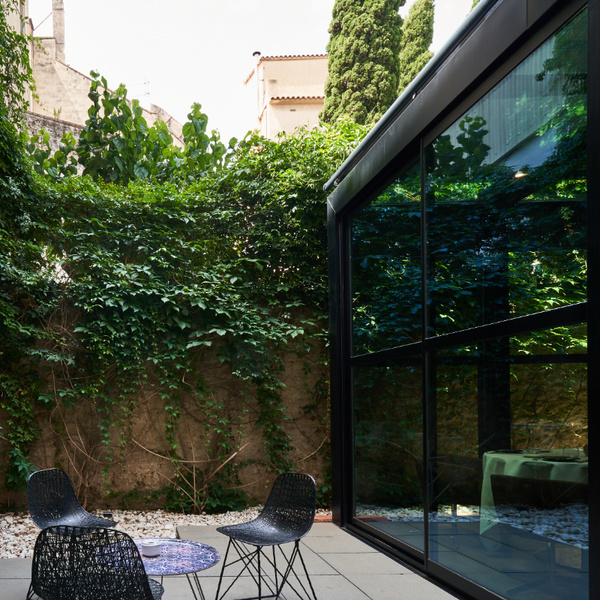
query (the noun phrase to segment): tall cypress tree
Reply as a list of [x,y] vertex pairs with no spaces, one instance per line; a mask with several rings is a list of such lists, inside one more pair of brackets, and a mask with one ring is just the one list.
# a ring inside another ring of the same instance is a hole
[[330,39],[327,47],[328,55],[328,75],[325,87],[325,104],[320,116],[324,122],[332,122],[342,115],[348,115],[355,123],[366,124],[373,123],[380,118],[397,97],[399,69],[399,56],[402,20],[397,11],[407,0],[336,0],[329,29]]
[[434,0],[417,0],[411,7],[402,27],[402,34],[400,56],[400,72],[398,93],[402,92],[425,66],[434,54],[428,50],[433,38],[434,12]]

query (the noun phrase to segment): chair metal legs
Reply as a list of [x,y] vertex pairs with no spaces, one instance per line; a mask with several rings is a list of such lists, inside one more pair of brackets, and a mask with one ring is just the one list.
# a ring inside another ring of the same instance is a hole
[[[299,540],[295,540],[291,555],[287,557],[280,545],[272,546],[272,557],[266,552],[262,546],[251,546],[234,539],[230,538],[223,562],[217,590],[215,600],[222,600],[227,593],[243,574],[247,571],[258,587],[258,595],[242,600],[261,600],[265,598],[279,598],[285,583],[301,598],[304,597],[290,581],[290,575],[294,577],[296,583],[302,590],[307,600],[317,600],[316,595],[300,550]],[[220,595],[225,569],[241,562],[241,569],[224,592]],[[310,589],[310,593],[293,568],[297,557],[299,558]],[[277,567],[276,552],[277,547],[285,564],[285,568],[283,572]],[[233,557],[227,562],[232,546],[238,557]],[[263,584],[266,589],[263,592]]]

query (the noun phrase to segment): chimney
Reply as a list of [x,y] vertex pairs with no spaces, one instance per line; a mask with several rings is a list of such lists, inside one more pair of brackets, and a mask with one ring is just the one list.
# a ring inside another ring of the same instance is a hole
[[[257,104],[258,116],[259,126],[262,122],[262,117],[263,111],[261,90],[261,86],[259,80],[259,66],[261,58],[261,51],[254,51],[252,55],[256,59],[255,72],[255,76],[257,88]],[[264,90],[263,93],[264,96]]]
[[53,35],[55,40],[56,54],[55,58],[60,61],[65,62],[65,31],[64,8],[64,0],[52,0],[53,28]]

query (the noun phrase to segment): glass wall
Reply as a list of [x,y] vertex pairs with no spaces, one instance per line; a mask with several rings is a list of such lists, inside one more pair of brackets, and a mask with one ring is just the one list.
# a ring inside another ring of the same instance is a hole
[[432,139],[384,189],[355,208],[349,216],[350,355],[353,456],[353,520],[359,525],[418,559],[432,574],[459,576],[503,598],[547,600],[588,599],[587,330],[582,318],[574,319],[572,308],[587,301],[586,59],[587,14],[584,10],[563,26],[492,87],[471,108]]
[[355,515],[357,519],[374,527],[383,524],[382,532],[422,551],[425,543],[423,486],[424,482],[423,451],[422,376],[420,360],[412,357],[393,366],[356,368],[354,375],[354,388],[357,399],[354,410],[354,423]]
[[521,64],[454,124],[425,149],[428,263],[427,268],[429,304],[428,335],[438,335],[584,301],[586,297],[586,85],[587,25],[585,15],[580,15]]
[[352,305],[352,338],[353,354],[369,353],[421,340],[422,325],[421,294],[421,216],[420,169],[418,163],[407,169],[377,197],[361,208],[352,218],[351,233]]

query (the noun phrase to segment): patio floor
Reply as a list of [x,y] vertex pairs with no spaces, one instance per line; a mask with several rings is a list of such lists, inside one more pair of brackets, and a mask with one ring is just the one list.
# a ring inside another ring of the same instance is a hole
[[[309,534],[303,541],[302,552],[319,600],[452,600],[456,597],[438,587],[404,565],[393,560],[331,523],[316,523]],[[31,559],[0,559],[0,597],[4,600],[24,600],[29,586]],[[216,526],[186,526],[178,528],[179,537],[205,543],[215,547],[224,555],[228,539],[216,531]],[[185,576],[164,578],[164,600],[193,600],[192,593]],[[200,580],[207,600],[214,600],[220,571],[220,565],[200,573]],[[256,587],[250,577],[244,577],[228,593],[226,600],[256,596]],[[296,600],[297,596],[284,587],[281,600]]]

